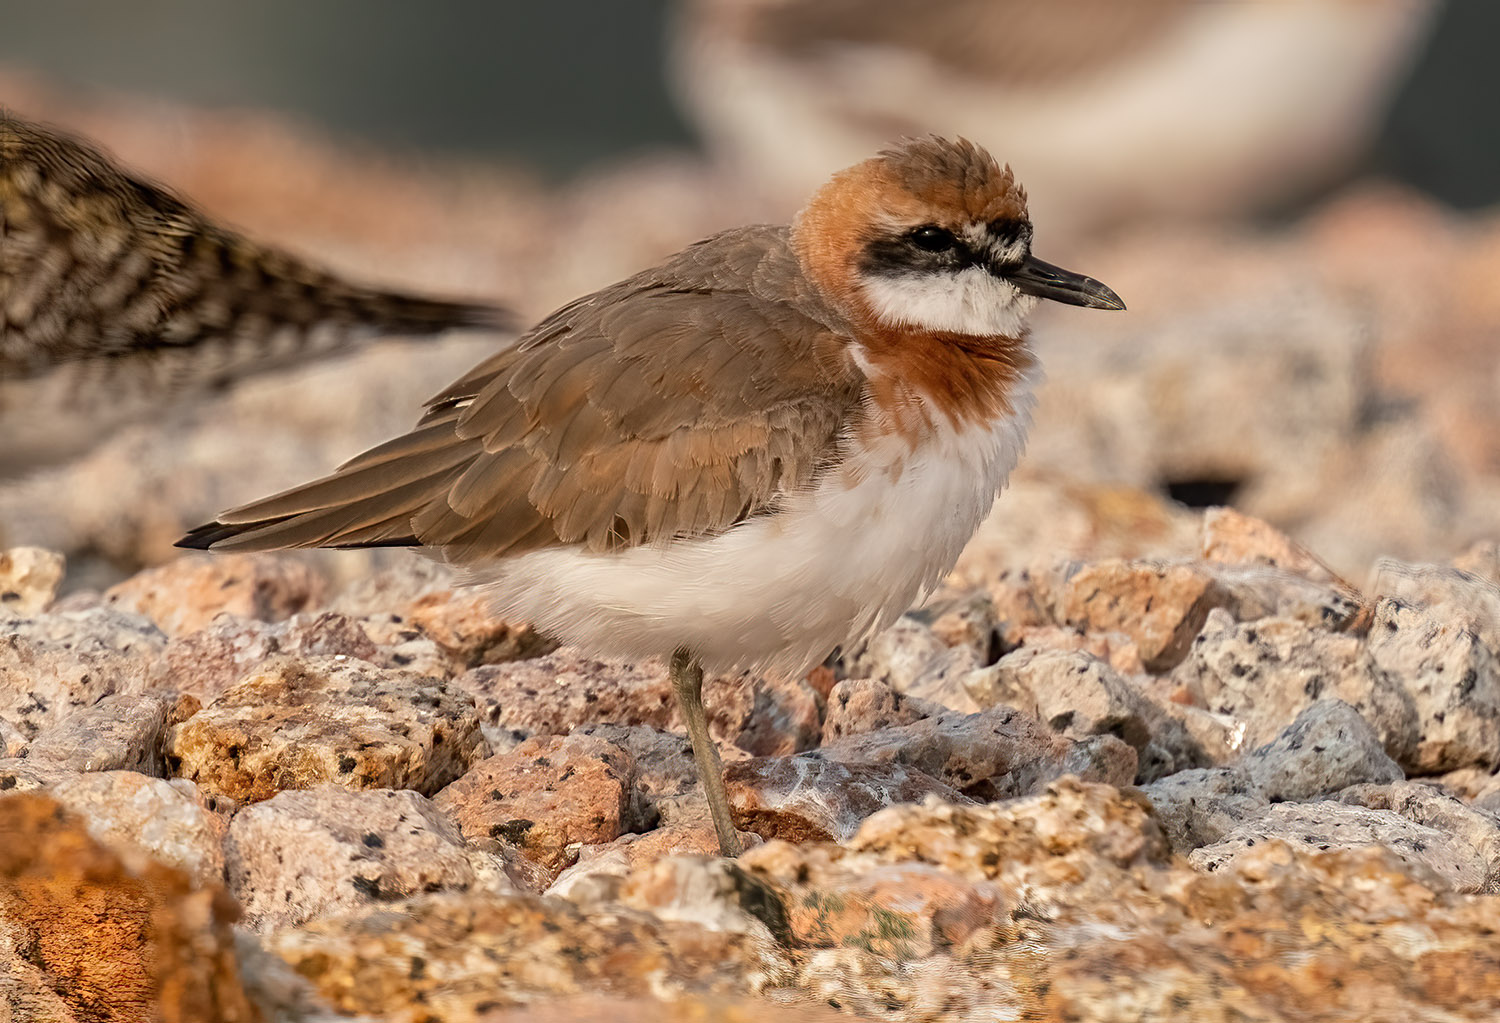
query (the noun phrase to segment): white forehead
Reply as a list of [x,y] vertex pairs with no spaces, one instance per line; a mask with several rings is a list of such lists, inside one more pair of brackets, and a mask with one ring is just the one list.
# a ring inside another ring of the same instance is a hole
[[1025,233],[1007,242],[1003,242],[997,239],[988,225],[983,223],[970,223],[962,228],[959,234],[970,247],[976,249],[988,249],[993,259],[1002,263],[1018,262],[1029,253],[1030,240]]

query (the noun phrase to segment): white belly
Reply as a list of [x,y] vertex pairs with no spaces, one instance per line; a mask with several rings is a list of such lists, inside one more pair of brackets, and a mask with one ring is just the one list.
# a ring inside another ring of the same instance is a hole
[[694,651],[709,671],[802,672],[820,662],[837,646],[857,643],[883,628],[928,593],[950,569],[991,506],[1023,450],[1032,402],[1028,387],[1015,394],[1015,415],[961,432],[938,431],[914,450],[894,439],[858,453],[814,489],[789,499],[778,514],[755,518],[714,537],[601,554],[570,547],[538,551],[483,568],[474,575],[496,599],[497,611],[599,655],[633,660],[667,655],[682,645]]

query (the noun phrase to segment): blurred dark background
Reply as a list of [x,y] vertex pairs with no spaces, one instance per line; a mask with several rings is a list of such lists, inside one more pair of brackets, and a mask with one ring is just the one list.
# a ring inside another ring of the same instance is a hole
[[[41,73],[64,84],[162,95],[197,105],[278,109],[342,137],[403,149],[445,152],[526,163],[552,175],[569,175],[625,154],[664,145],[693,146],[693,134],[670,98],[663,71],[670,0],[600,3],[595,0],[448,0],[419,4],[395,0],[259,0],[252,4],[182,0],[64,0],[7,4],[0,39],[0,63]],[[1487,205],[1500,199],[1500,132],[1495,129],[1494,100],[1500,93],[1500,70],[1492,52],[1500,31],[1500,6],[1480,0],[1451,0],[1440,13],[1434,33],[1393,106],[1365,167],[1414,185],[1460,208]]]

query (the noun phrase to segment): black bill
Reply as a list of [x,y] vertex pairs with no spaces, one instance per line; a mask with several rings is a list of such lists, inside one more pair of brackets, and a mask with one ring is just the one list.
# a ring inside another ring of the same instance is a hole
[[1008,273],[1005,277],[1022,292],[1034,296],[1074,305],[1100,309],[1125,310],[1125,304],[1113,290],[1099,281],[1064,269],[1028,255],[1019,268]]

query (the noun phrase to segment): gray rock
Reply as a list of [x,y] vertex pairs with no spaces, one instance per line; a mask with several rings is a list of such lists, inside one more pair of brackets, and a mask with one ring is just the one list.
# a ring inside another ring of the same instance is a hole
[[1350,785],[1365,783],[1385,783],[1405,780],[1400,766],[1386,754],[1373,730],[1355,710],[1341,700],[1323,700],[1304,711],[1274,741],[1250,752],[1243,765],[1254,783],[1269,801],[1304,801],[1336,792]]
[[1185,770],[1142,787],[1155,809],[1164,831],[1176,851],[1184,854],[1200,847],[1220,842],[1236,828],[1259,815],[1269,804],[1243,768],[1218,768]]
[[95,704],[73,715],[60,724],[41,732],[30,744],[28,755],[33,761],[53,763],[70,771],[133,771],[154,777],[164,776],[164,742],[171,715],[178,702],[176,695],[164,693],[148,693],[136,695],[118,694],[105,697]]
[[220,821],[192,782],[147,777],[132,770],[74,773],[53,777],[41,788],[82,819],[90,835],[138,866],[145,864],[144,855],[185,871],[197,885],[223,883],[224,867]]
[[1353,706],[1378,735],[1385,750],[1402,765],[1410,768],[1417,743],[1417,711],[1410,694],[1382,668],[1357,636],[1329,633],[1292,619],[1272,618],[1237,624],[1226,611],[1216,610],[1174,676],[1207,710],[1236,718],[1245,724],[1244,745],[1252,748],[1270,742],[1299,715],[1320,699],[1335,698]]
[[966,642],[952,647],[922,620],[921,612],[905,614],[888,629],[874,637],[863,650],[845,660],[843,674],[851,678],[867,678],[882,682],[898,693],[967,713],[979,710],[961,684],[962,675],[983,663],[985,652]]
[[1500,584],[1480,574],[1442,565],[1405,563],[1392,558],[1381,558],[1374,564],[1367,591],[1381,598],[1393,598],[1405,604],[1425,608],[1432,617],[1451,622],[1473,633],[1493,653],[1500,655]]
[[1284,618],[1299,621],[1311,627],[1340,632],[1352,624],[1363,607],[1358,595],[1333,582],[1316,581],[1290,571],[1260,565],[1218,565],[1212,570],[1217,584],[1230,598],[1225,605],[1238,621],[1246,622],[1269,618]]
[[1441,617],[1395,598],[1385,598],[1377,603],[1367,649],[1379,669],[1403,686],[1418,715],[1419,735],[1409,758],[1397,757],[1414,773],[1435,773],[1471,765],[1493,770],[1500,762],[1500,661],[1459,618]]
[[499,857],[466,847],[455,824],[429,800],[409,790],[352,791],[331,785],[302,791],[290,791],[240,811],[231,824],[225,845],[226,875],[230,889],[243,906],[246,925],[261,931],[298,924],[333,912],[440,890],[514,891]]
[[1182,726],[1105,662],[1087,652],[1024,647],[1001,658],[996,664],[967,673],[962,682],[980,706],[1010,705],[1039,718],[1053,730],[1076,739],[1099,735],[1113,735],[1135,748],[1140,758],[1139,781],[1149,782],[1207,761]]
[[967,715],[951,712],[907,725],[844,738],[817,751],[823,759],[848,763],[903,764],[940,780],[969,796],[986,801],[1036,793],[1051,780],[1072,772],[1089,780],[1124,786],[1134,780],[1138,764],[1134,749],[1113,735],[1092,736],[1080,742],[1056,734],[1029,715],[1005,706]]
[[1274,838],[1309,852],[1356,848],[1373,844],[1383,846],[1407,862],[1432,870],[1457,892],[1480,892],[1494,889],[1492,866],[1485,853],[1474,848],[1465,838],[1407,818],[1393,811],[1329,801],[1312,803],[1283,803],[1270,805],[1259,816],[1240,825],[1218,842],[1192,851],[1188,861],[1199,870],[1220,870],[1247,850]]
[[97,606],[88,610],[41,615],[35,618],[6,620],[0,632],[0,716],[29,739],[111,694],[143,689],[153,670],[154,661],[165,645],[165,637],[147,618]]
[[1485,865],[1486,878],[1480,890],[1488,894],[1500,894],[1500,810],[1465,803],[1431,785],[1417,782],[1397,782],[1385,785],[1368,784],[1350,787],[1339,794],[1340,801],[1373,809],[1392,811],[1417,824],[1436,829],[1473,851]]

